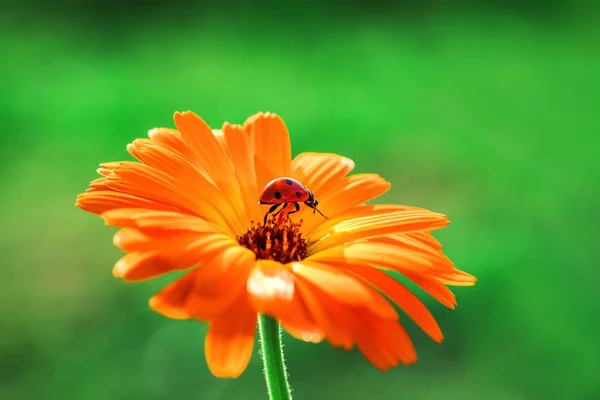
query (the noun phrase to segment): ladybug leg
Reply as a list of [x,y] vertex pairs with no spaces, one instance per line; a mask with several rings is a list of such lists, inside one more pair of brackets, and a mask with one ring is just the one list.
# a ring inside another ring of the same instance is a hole
[[282,212],[287,207],[288,203],[283,203],[283,207],[278,211],[274,214],[273,215],[274,218]]
[[263,225],[266,225],[267,221],[267,218],[270,213],[274,212],[277,208],[281,206],[281,204],[275,204],[268,210],[264,217],[264,221]]
[[300,206],[299,203],[295,202],[297,203],[293,203],[295,208],[295,210],[288,213],[287,216],[288,221],[292,221],[290,217],[290,215],[299,211],[300,210]]

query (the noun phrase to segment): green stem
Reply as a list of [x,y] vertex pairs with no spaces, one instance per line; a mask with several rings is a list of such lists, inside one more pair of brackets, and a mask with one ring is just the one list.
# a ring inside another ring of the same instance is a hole
[[281,329],[278,322],[267,315],[261,314],[259,317],[259,330],[263,364],[265,377],[270,400],[291,400],[291,393],[288,381],[282,346],[282,342]]

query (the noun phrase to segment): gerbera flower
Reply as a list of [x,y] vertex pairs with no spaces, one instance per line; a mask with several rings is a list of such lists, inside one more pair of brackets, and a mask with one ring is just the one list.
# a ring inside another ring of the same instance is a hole
[[[292,159],[288,130],[279,115],[260,113],[248,119],[243,126],[225,123],[221,130],[213,130],[193,112],[183,112],[174,115],[177,130],[162,128],[151,130],[146,139],[137,139],[126,148],[139,162],[127,161],[102,164],[98,171],[102,177],[92,182],[90,189],[78,196],[77,205],[82,209],[101,216],[108,225],[123,228],[114,235],[114,243],[127,254],[114,265],[113,274],[127,281],[141,281],[175,271],[187,272],[149,300],[151,308],[169,318],[203,320],[209,323],[205,349],[208,367],[217,377],[237,377],[243,372],[252,354],[258,314],[272,316],[288,333],[301,340],[315,342],[326,340],[333,346],[350,349],[356,346],[372,364],[383,370],[417,361],[415,350],[391,302],[397,305],[435,341],[440,342],[443,337],[438,324],[422,302],[403,285],[385,272],[392,271],[402,274],[447,307],[455,307],[455,296],[445,285],[473,285],[476,278],[455,268],[430,233],[449,224],[447,216],[420,208],[397,205],[368,205],[364,203],[385,193],[391,185],[377,174],[348,174],[355,168],[352,160],[335,154],[303,153]],[[285,220],[262,222],[268,206],[258,204],[258,194],[267,183],[277,177],[289,177],[300,182],[313,193],[327,219],[305,207]]]

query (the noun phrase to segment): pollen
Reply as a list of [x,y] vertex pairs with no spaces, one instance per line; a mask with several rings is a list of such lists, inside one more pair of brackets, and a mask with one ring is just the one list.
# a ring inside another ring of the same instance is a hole
[[283,264],[301,260],[307,256],[307,243],[300,231],[302,220],[296,223],[288,220],[287,222],[276,225],[270,218],[265,225],[259,222],[255,223],[242,235],[238,236],[237,240],[239,244],[253,251],[256,255],[258,259],[264,259],[277,261]]

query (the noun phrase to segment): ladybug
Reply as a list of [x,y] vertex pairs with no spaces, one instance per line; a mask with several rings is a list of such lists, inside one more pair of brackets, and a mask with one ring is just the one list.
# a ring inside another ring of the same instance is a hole
[[299,203],[302,202],[307,206],[313,209],[313,213],[318,211],[324,218],[328,218],[317,209],[318,201],[314,196],[310,190],[306,188],[298,181],[288,177],[281,177],[273,180],[266,184],[259,196],[259,204],[272,204],[273,206],[265,213],[264,222],[265,226],[269,214],[274,212],[280,207],[282,208],[274,214],[273,217],[277,216],[284,209],[288,216],[299,211],[300,207]]

